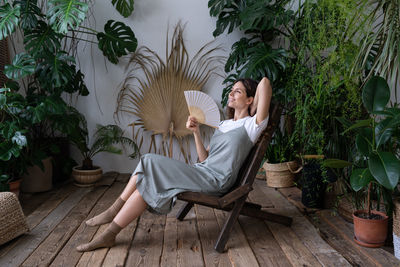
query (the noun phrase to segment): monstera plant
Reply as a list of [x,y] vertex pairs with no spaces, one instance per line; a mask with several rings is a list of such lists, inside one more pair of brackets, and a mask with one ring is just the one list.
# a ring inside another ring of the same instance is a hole
[[[130,27],[121,22],[109,19],[104,26],[104,31],[98,32],[90,27],[90,10],[95,3],[94,1],[62,0],[47,0],[43,1],[31,0],[18,0],[14,1],[2,1],[0,5],[0,40],[8,38],[11,44],[23,41],[23,48],[21,53],[17,51],[11,63],[4,67],[4,72],[8,79],[18,82],[17,87],[0,89],[0,96],[10,95],[17,92],[22,88],[26,91],[19,94],[24,97],[23,106],[19,110],[26,114],[21,114],[22,118],[29,120],[30,124],[23,133],[28,142],[21,153],[32,160],[31,164],[40,165],[41,160],[50,155],[47,138],[60,137],[68,137],[75,128],[73,124],[79,120],[79,115],[65,100],[65,96],[73,94],[83,96],[88,95],[89,91],[84,82],[84,74],[80,71],[75,59],[79,42],[86,41],[92,43],[96,43],[103,54],[110,62],[117,64],[120,57],[136,50],[137,40]],[[121,15],[125,17],[132,15],[134,0],[112,0],[112,3]],[[16,116],[8,116],[3,123],[12,123],[16,122]],[[2,156],[1,160],[7,164],[7,158]],[[0,111],[6,106],[0,105]]]

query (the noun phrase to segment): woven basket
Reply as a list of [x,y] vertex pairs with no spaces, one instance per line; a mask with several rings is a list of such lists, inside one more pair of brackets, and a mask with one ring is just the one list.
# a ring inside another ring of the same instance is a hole
[[400,199],[395,199],[394,202],[393,224],[393,240],[394,250],[394,254],[396,258],[400,259]]
[[101,179],[102,175],[102,170],[99,166],[94,166],[95,170],[80,170],[80,167],[73,167],[72,174],[77,186],[85,187],[94,185],[94,183]]
[[294,185],[294,180],[295,174],[299,172],[303,168],[301,167],[299,168],[296,161],[291,161],[289,162],[279,163],[273,164],[265,162],[263,167],[266,172],[267,186],[275,188],[290,187]]
[[17,197],[14,193],[8,192],[0,192],[0,245],[1,245],[13,239],[29,230],[26,220],[19,202]]

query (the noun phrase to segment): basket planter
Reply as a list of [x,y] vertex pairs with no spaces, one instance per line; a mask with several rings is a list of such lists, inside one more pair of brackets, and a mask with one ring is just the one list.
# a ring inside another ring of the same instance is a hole
[[364,210],[358,210],[353,213],[354,229],[354,241],[358,244],[362,246],[369,247],[380,247],[384,245],[387,236],[388,224],[388,217],[385,213],[377,211],[371,211],[372,214],[379,215],[383,217],[382,219],[373,219],[361,218],[356,215],[368,213],[368,211]]
[[52,159],[53,158],[49,157],[41,161],[44,166],[44,171],[38,166],[34,166],[28,167],[27,174],[23,176],[21,184],[21,191],[24,192],[30,193],[43,192],[48,191],[52,189],[52,176],[53,168],[52,163]]
[[301,166],[299,169],[296,161],[289,161],[291,162],[277,163],[271,163],[265,162],[263,166],[264,170],[265,170],[266,174],[267,185],[270,187],[277,188],[289,187],[294,186],[294,180],[295,174],[301,170]]
[[102,176],[102,169],[98,166],[92,166],[95,168],[92,170],[82,170],[80,165],[75,167],[73,167],[72,174],[73,179],[75,180],[75,184],[78,186],[84,187],[93,186]]

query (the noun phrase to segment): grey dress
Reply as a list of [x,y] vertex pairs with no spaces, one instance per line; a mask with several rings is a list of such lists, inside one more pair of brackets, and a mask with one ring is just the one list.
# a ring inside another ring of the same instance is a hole
[[173,205],[173,199],[179,193],[186,191],[200,192],[217,195],[227,192],[235,182],[239,170],[243,162],[247,156],[253,145],[249,137],[245,128],[242,126],[224,133],[218,130],[216,130],[210,142],[210,148],[208,157],[205,161],[192,165],[160,155],[154,154],[145,154],[141,159],[133,174],[138,174],[137,183],[137,188],[144,200],[148,205],[149,210],[156,213],[165,214],[169,212]]

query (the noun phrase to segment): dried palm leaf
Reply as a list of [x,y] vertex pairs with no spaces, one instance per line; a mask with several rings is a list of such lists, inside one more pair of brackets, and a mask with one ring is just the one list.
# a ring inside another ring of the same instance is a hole
[[[166,48],[166,57],[165,62],[152,50],[145,46],[138,48],[136,52],[132,54],[127,67],[127,75],[121,86],[117,101],[117,108],[115,113],[117,117],[121,114],[126,113],[134,115],[137,119],[132,123],[134,140],[141,146],[143,142],[143,135],[146,131],[151,133],[151,138],[149,152],[153,149],[155,153],[163,154],[172,157],[173,145],[175,139],[186,162],[190,162],[190,151],[183,140],[192,134],[185,126],[189,114],[183,91],[190,90],[200,91],[211,75],[219,73],[219,69],[223,66],[223,57],[214,54],[222,49],[211,42],[205,44],[190,61],[183,39],[183,28],[179,23],[174,30],[170,47],[167,29]],[[163,138],[156,138],[159,134]]]

